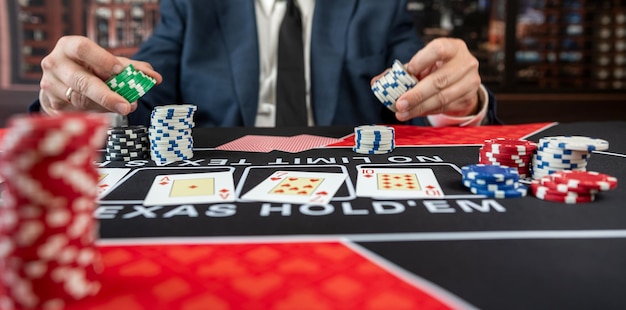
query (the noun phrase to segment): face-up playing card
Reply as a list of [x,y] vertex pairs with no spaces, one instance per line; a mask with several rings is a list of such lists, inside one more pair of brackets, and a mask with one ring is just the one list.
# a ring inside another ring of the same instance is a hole
[[118,182],[132,169],[128,168],[99,168],[98,171],[99,173],[97,190],[98,188],[98,199],[105,197],[111,190],[117,182]]
[[358,171],[356,195],[360,197],[393,198],[403,199],[422,198],[443,197],[444,194],[432,170],[428,168],[363,168]]
[[241,197],[242,199],[269,202],[294,203],[301,204],[327,204],[331,200],[346,178],[346,174],[336,173],[306,172],[293,171],[277,171]]
[[198,204],[220,202],[230,202],[235,201],[235,197],[233,177],[231,172],[210,172],[206,173],[160,175],[155,178],[143,204],[146,206],[163,205],[192,204]]

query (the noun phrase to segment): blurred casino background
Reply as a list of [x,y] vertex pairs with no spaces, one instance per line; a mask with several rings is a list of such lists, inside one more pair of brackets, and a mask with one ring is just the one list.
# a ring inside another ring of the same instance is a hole
[[[464,40],[481,63],[480,69],[484,84],[496,93],[499,103],[498,116],[508,124],[541,121],[626,120],[626,0],[409,0],[407,8],[413,16],[420,35],[427,40],[443,36],[457,37]],[[37,97],[38,84],[41,74],[40,61],[52,48],[60,36],[71,34],[86,35],[116,55],[130,56],[151,33],[158,20],[158,0],[0,0],[0,128],[11,114],[26,112],[26,106]]]

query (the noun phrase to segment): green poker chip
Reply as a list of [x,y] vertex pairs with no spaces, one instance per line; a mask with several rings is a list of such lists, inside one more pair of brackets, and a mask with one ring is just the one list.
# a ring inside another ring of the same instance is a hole
[[133,65],[129,64],[122,72],[117,75],[110,78],[106,82],[110,89],[121,95],[123,97],[129,102],[133,102],[137,100],[151,89],[156,83],[156,79],[153,78],[140,71],[135,69]]
[[153,86],[154,86],[155,82],[149,79],[145,78],[137,78],[128,82],[126,87],[122,90],[119,93],[123,96],[130,102],[134,102],[142,96]]

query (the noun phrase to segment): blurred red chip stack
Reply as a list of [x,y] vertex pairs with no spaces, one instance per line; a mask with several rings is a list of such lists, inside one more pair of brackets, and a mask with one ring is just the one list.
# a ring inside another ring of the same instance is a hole
[[8,130],[0,146],[0,176],[5,180],[0,213],[0,283],[4,292],[0,298],[0,308],[63,309],[68,302],[96,294],[99,290],[98,274],[102,268],[99,254],[95,245],[98,227],[93,217],[97,192],[98,173],[94,163],[98,155],[97,151],[104,144],[108,122],[107,116],[75,113],[56,116],[18,116],[10,120]]

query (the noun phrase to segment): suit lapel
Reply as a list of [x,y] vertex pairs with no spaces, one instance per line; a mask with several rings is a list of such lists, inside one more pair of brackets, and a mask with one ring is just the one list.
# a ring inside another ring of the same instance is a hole
[[259,59],[258,40],[255,15],[254,1],[248,0],[229,0],[227,1],[216,1],[219,11],[220,24],[222,28],[223,35],[229,54],[230,66],[232,70],[233,79],[232,83],[237,95],[238,102],[242,111],[242,117],[245,126],[253,126],[255,122],[257,111],[259,84]]
[[341,73],[343,69],[343,62],[345,58],[347,28],[357,0],[316,0],[311,39],[311,100],[317,125],[330,125],[334,117],[339,98],[338,97]]

